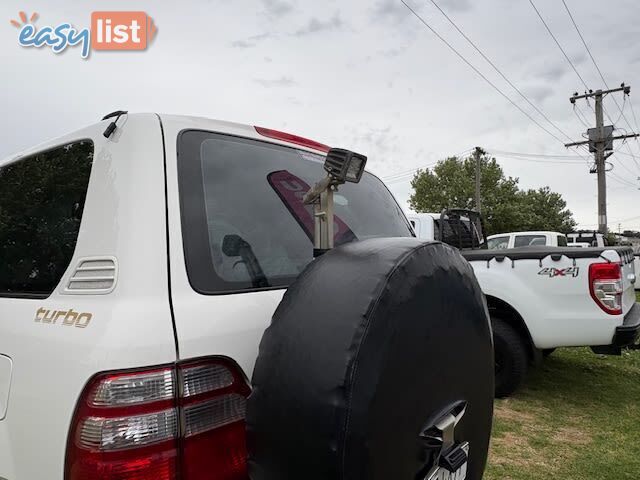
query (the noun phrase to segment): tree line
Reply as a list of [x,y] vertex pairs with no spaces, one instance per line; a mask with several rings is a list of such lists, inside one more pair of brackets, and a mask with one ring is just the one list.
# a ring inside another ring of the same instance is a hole
[[[577,224],[562,195],[545,187],[523,190],[519,188],[519,178],[507,177],[495,158],[483,154],[481,158],[481,208],[487,235],[515,231],[547,230],[568,233],[572,232]],[[410,207],[417,212],[439,212],[446,208],[458,208],[475,209],[475,181],[476,161],[472,156],[461,158],[453,156],[440,161],[431,169],[421,169],[416,172],[411,182],[413,192],[409,200]]]

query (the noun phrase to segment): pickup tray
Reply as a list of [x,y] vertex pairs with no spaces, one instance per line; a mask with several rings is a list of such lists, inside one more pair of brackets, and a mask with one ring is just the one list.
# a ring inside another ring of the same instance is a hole
[[511,260],[519,260],[530,259],[541,260],[549,256],[555,257],[554,260],[559,260],[563,256],[570,259],[589,258],[598,258],[606,250],[614,250],[619,252],[621,256],[626,259],[633,250],[628,247],[599,247],[587,248],[565,247],[521,247],[520,248],[493,250],[466,250],[461,251],[463,257],[469,261],[478,260],[489,261],[493,259],[501,261],[508,257]]

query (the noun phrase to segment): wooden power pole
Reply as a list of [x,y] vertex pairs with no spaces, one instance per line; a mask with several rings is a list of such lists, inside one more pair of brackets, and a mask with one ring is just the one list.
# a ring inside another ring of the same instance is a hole
[[478,213],[481,213],[481,156],[486,153],[479,147],[475,147],[474,155],[475,161],[475,206]]
[[570,102],[574,105],[576,100],[580,99],[595,98],[595,113],[596,127],[588,129],[588,140],[565,144],[565,147],[573,147],[588,144],[590,153],[594,153],[595,165],[595,170],[591,173],[597,173],[598,195],[598,217],[599,233],[607,234],[606,160],[613,152],[613,144],[614,140],[638,137],[640,134],[631,134],[614,136],[613,133],[615,126],[611,125],[604,126],[603,111],[603,99],[606,94],[622,91],[628,95],[630,91],[630,86],[622,84],[621,87],[604,91],[602,90],[590,91],[582,95],[575,94],[570,98]]

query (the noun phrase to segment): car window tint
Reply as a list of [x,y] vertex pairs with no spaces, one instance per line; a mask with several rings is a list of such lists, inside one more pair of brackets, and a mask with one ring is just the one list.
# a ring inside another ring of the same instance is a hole
[[516,235],[514,242],[514,247],[542,246],[546,245],[546,237],[543,235]]
[[498,237],[490,239],[487,242],[487,248],[490,249],[504,249],[508,248],[509,238],[508,236],[504,236],[502,237]]
[[66,145],[27,157],[0,169],[0,296],[25,296],[46,297],[56,288],[69,264],[74,253],[81,222],[93,159],[93,142],[86,140]]

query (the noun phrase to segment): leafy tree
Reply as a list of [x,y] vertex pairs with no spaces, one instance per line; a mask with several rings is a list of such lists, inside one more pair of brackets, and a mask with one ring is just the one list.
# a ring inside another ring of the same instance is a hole
[[567,204],[560,194],[551,191],[549,187],[543,187],[536,190],[532,189],[518,193],[519,199],[519,204],[524,216],[523,222],[520,228],[524,230],[551,230],[566,233],[572,232],[577,224],[573,218],[571,211],[566,208]]
[[[548,187],[524,191],[519,190],[517,178],[505,177],[503,170],[494,158],[484,155],[481,159],[481,176],[482,212],[488,234],[520,230],[551,230],[569,233],[576,224],[561,195],[551,191]],[[409,201],[411,208],[418,212],[439,212],[446,208],[475,208],[475,159],[471,157],[464,158],[450,157],[439,162],[433,169],[418,170],[411,182],[413,192]]]

